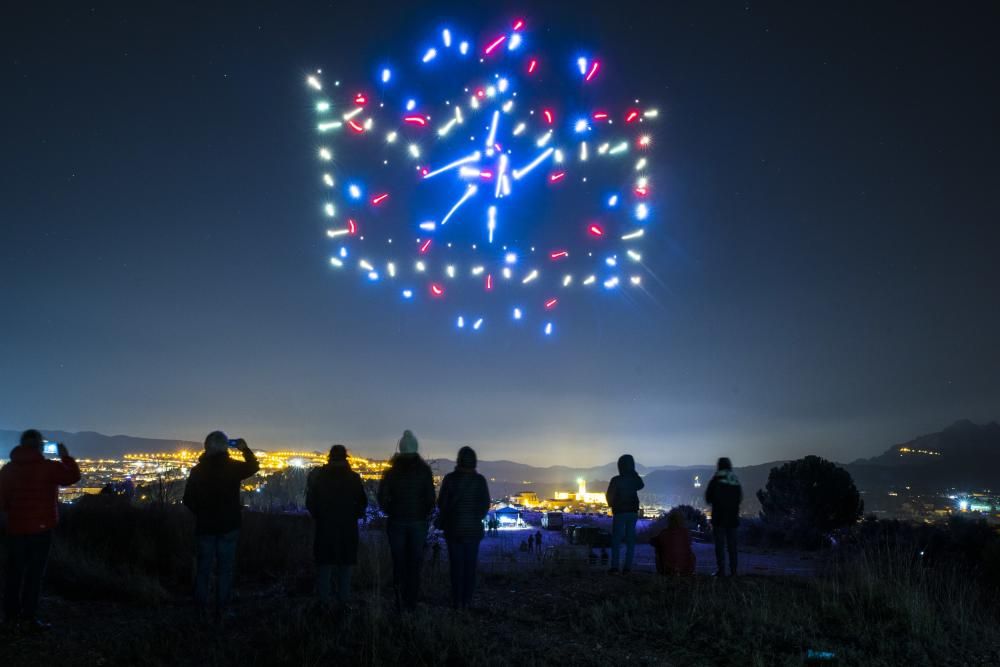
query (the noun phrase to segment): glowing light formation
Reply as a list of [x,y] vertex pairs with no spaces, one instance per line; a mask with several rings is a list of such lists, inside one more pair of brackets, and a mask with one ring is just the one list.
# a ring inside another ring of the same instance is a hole
[[[323,144],[317,148],[323,191],[322,212],[332,225],[325,234],[339,245],[328,259],[334,269],[356,266],[368,289],[378,290],[381,283],[403,282],[394,293],[406,301],[438,300],[450,313],[458,328],[470,332],[486,329],[502,298],[526,299],[505,309],[514,323],[556,313],[599,282],[607,291],[623,286],[640,287],[645,266],[640,247],[653,217],[651,175],[653,139],[647,124],[660,117],[657,108],[641,108],[637,99],[594,101],[606,74],[602,61],[587,55],[569,58],[544,52],[544,45],[526,35],[526,20],[517,17],[477,44],[462,36],[478,33],[450,25],[409,53],[418,61],[413,69],[388,61],[373,67],[365,79],[325,87],[320,70],[305,77]],[[428,99],[422,78],[470,82],[439,102]],[[566,75],[567,61],[572,88],[580,91],[577,99],[552,98],[552,78]],[[555,248],[531,246],[533,230],[545,228],[544,238],[552,238],[552,226],[563,236]],[[384,171],[359,171],[363,158],[377,154]],[[477,290],[457,289],[446,293],[445,284],[469,279],[479,281]],[[519,196],[553,198],[552,203],[507,204]],[[545,337],[554,334],[553,321],[536,322]],[[579,217],[579,206],[592,205],[591,222]],[[467,68],[476,65],[481,73],[469,77]]]

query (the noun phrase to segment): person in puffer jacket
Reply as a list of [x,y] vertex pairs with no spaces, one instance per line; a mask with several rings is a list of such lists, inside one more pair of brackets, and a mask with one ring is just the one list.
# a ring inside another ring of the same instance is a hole
[[[244,439],[236,439],[231,445],[224,431],[214,431],[205,438],[205,451],[191,471],[187,480],[182,502],[195,516],[196,557],[195,600],[202,612],[207,613],[209,606],[209,592],[214,572],[216,581],[215,592],[215,621],[221,622],[227,609],[234,573],[234,567],[242,519],[241,489],[243,480],[257,474],[260,464]],[[235,447],[242,455],[242,462],[229,456],[229,446]]]
[[429,466],[418,454],[419,443],[411,431],[405,430],[398,444],[398,452],[380,482],[377,494],[379,508],[387,515],[386,530],[393,563],[394,585],[397,607],[409,610],[415,608],[419,599],[420,580],[424,549],[428,530],[428,520],[434,508],[435,500],[433,475]]
[[638,493],[644,486],[644,482],[636,472],[634,458],[628,454],[620,456],[617,464],[619,472],[610,482],[606,494],[606,500],[612,511],[613,516],[612,527],[612,548],[610,573],[615,575],[619,570],[620,545],[624,538],[626,545],[626,553],[624,565],[621,571],[624,575],[630,572],[634,557],[636,534],[635,528],[638,518],[639,504]]
[[448,550],[453,606],[457,609],[467,608],[471,603],[475,587],[476,569],[479,546],[484,534],[483,520],[489,510],[490,498],[488,486],[484,476],[476,472],[477,458],[475,451],[471,447],[465,446],[458,451],[455,470],[444,477],[438,495],[439,523],[444,532]]
[[49,626],[37,619],[38,604],[44,571],[52,539],[52,533],[59,521],[58,502],[58,487],[75,484],[81,477],[79,467],[64,445],[58,444],[59,461],[49,460],[43,454],[44,438],[40,432],[32,429],[22,433],[18,446],[11,451],[10,460],[0,471],[0,510],[7,513],[6,566],[3,608],[5,626],[31,630],[45,629]]
[[705,495],[706,502],[712,506],[712,515],[711,519],[717,564],[716,576],[725,576],[725,556],[727,549],[729,556],[729,575],[736,576],[738,551],[737,542],[737,531],[739,520],[740,505],[742,501],[742,487],[732,468],[732,464],[729,458],[723,457],[718,460],[717,471],[709,483]]

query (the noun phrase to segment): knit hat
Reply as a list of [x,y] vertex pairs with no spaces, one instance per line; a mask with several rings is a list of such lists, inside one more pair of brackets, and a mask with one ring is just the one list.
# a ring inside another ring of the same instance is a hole
[[409,430],[405,430],[398,444],[398,449],[400,454],[416,454],[418,451],[418,442],[413,433]]
[[212,431],[206,438],[204,444],[206,453],[213,454],[223,453],[227,451],[228,447],[228,437],[223,431]]
[[329,455],[329,462],[342,461],[347,460],[347,449],[341,444],[336,444],[332,446]]
[[468,446],[463,446],[458,452],[456,462],[456,466],[460,468],[470,469],[475,470],[477,463],[477,456],[474,450]]

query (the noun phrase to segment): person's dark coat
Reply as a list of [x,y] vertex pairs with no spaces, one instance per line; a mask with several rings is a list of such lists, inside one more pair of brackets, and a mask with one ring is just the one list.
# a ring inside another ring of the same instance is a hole
[[634,458],[627,454],[621,456],[617,462],[619,474],[611,479],[606,494],[606,500],[611,509],[613,514],[638,512],[640,507],[638,496],[638,491],[644,488],[644,482],[635,470]]
[[306,505],[315,522],[314,556],[318,565],[355,565],[357,561],[358,540],[358,520],[364,517],[368,502],[360,475],[352,470],[346,460],[338,460],[315,469],[310,473],[307,486]]
[[474,452],[469,460],[463,460],[461,456],[454,471],[446,475],[442,482],[438,498],[439,522],[447,540],[469,541],[482,539],[484,533],[483,520],[489,510],[490,502],[490,495],[485,477],[474,470],[476,463]]
[[259,471],[259,463],[251,450],[247,449],[243,451],[245,461],[232,460],[226,451],[202,454],[198,463],[192,468],[185,487],[183,502],[194,514],[196,519],[195,535],[221,535],[241,528],[242,503],[240,498],[241,482]]
[[378,488],[377,498],[380,509],[386,514],[391,521],[406,522],[426,520],[434,509],[435,501],[433,474],[428,464],[417,454],[398,454],[393,460],[392,465],[384,474]]
[[0,471],[0,510],[7,512],[7,534],[12,535],[37,534],[54,528],[58,522],[58,487],[73,485],[80,480],[81,474],[76,461],[67,454],[58,461],[49,460],[37,448],[20,444],[11,451],[10,460]]
[[705,496],[706,502],[712,506],[712,526],[723,528],[737,526],[739,522],[739,510],[742,499],[742,487],[736,475],[730,470],[718,470],[707,486]]

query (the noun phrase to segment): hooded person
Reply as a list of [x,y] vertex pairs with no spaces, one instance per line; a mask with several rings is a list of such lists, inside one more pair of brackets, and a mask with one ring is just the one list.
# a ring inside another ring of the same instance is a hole
[[307,481],[306,506],[315,522],[314,551],[317,579],[317,594],[321,602],[328,603],[331,596],[331,576],[337,581],[337,600],[344,604],[349,599],[351,570],[356,563],[359,539],[358,521],[364,518],[368,502],[360,475],[351,469],[344,445],[336,444],[330,450],[328,463],[311,471]]
[[667,526],[650,540],[655,550],[657,572],[662,575],[693,575],[695,568],[695,556],[693,552],[691,538],[684,516],[680,511],[674,510],[667,515]]
[[453,606],[460,609],[468,607],[471,603],[475,586],[476,570],[479,546],[484,534],[483,521],[489,510],[490,496],[486,478],[476,471],[477,459],[475,451],[471,447],[465,446],[458,451],[455,470],[447,474],[442,481],[437,503],[439,511],[438,522],[445,535],[449,558]]
[[639,506],[638,491],[644,487],[644,482],[635,470],[634,458],[627,453],[619,458],[617,463],[619,474],[610,481],[606,494],[606,500],[612,511],[612,547],[610,573],[617,573],[619,569],[620,546],[624,539],[626,546],[625,565],[621,568],[622,573],[630,573],[634,558],[636,534],[635,529],[638,517]]
[[10,461],[0,469],[0,511],[7,512],[5,578],[3,608],[5,625],[31,629],[43,629],[49,626],[37,619],[38,604],[44,571],[51,543],[53,530],[59,522],[58,487],[72,485],[79,481],[81,476],[77,463],[62,443],[57,445],[59,461],[47,459],[44,454],[45,439],[39,431],[32,429],[22,432],[18,445],[10,452]]
[[433,475],[429,465],[420,457],[418,440],[411,431],[405,430],[398,443],[398,452],[393,458],[389,468],[383,475],[378,488],[377,496],[379,507],[387,517],[386,530],[393,562],[394,584],[397,606],[406,609],[414,609],[419,599],[420,575],[428,528],[428,520],[434,508],[435,502]]
[[[186,482],[183,503],[194,514],[197,557],[195,588],[195,600],[203,610],[207,610],[209,591],[213,570],[217,563],[216,600],[216,618],[220,621],[231,591],[236,550],[242,519],[242,505],[240,494],[243,480],[257,473],[260,464],[244,439],[239,439],[231,443],[223,431],[214,431],[205,438],[205,451],[192,469]],[[242,453],[243,462],[230,458],[229,450],[232,445]]]
[[718,460],[716,472],[706,488],[705,499],[712,509],[711,519],[717,566],[716,576],[725,576],[725,557],[727,550],[729,557],[729,574],[735,576],[737,572],[738,553],[737,538],[737,530],[739,522],[740,505],[743,497],[741,484],[732,469],[732,464],[729,458],[723,457]]

